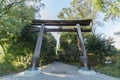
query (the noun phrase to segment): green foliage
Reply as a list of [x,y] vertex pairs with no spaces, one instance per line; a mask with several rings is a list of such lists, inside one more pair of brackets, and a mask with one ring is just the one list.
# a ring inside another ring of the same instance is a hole
[[0,54],[1,56],[4,52],[3,53],[3,49],[0,45]]
[[112,45],[113,41],[113,40],[109,38],[110,39],[101,38],[103,37],[99,36],[88,35],[86,39],[85,37],[85,42],[86,48],[88,53],[94,53],[96,55],[97,59],[98,62],[103,63],[104,63],[105,59],[105,57],[110,56],[116,53],[116,48]]
[[58,52],[60,60],[67,62],[79,61],[79,57],[80,53],[78,49],[77,42],[77,34],[73,33],[62,33],[60,40],[60,50]]
[[33,53],[35,45],[37,38],[37,33],[33,32],[30,31],[31,27],[32,29],[33,27],[29,25],[25,25],[27,26],[23,26],[25,27],[21,30],[20,35],[18,35],[12,38],[11,45],[10,43],[8,50],[7,48],[8,52],[9,53],[10,53],[14,55],[15,56],[26,56]]
[[119,4],[120,6],[120,1],[118,0],[93,0],[94,8],[96,11],[103,12],[105,13],[105,19],[114,19],[118,17],[120,17],[120,9]]
[[56,41],[54,37],[51,33],[45,33],[44,36],[42,45],[40,57],[41,59],[41,65],[47,64],[52,62],[54,59],[56,55]]
[[[93,8],[93,6],[91,0],[83,0],[85,1],[81,0],[74,0],[71,2],[71,6],[67,8],[63,8],[62,10],[58,15],[59,18],[67,20],[69,19],[70,20],[74,19],[73,20],[89,19],[95,19],[96,15],[96,13]],[[62,60],[71,62],[73,61],[79,61],[79,57],[80,53],[78,49],[77,42],[77,35],[73,33],[67,33],[65,34],[63,33],[60,40],[60,44],[61,48],[59,52],[60,53],[62,54],[60,55],[67,55],[65,56],[62,56]],[[90,29],[93,28],[89,26],[85,27],[82,26],[82,28],[86,29]],[[87,34],[83,33],[84,36]],[[68,56],[70,57],[65,57]],[[76,60],[75,59],[76,56]]]
[[[99,65],[91,66],[93,70],[94,69],[97,73],[98,72],[111,76],[116,77],[120,77],[120,68],[116,67],[115,68],[115,64],[109,64],[103,65],[97,64]],[[79,62],[74,62],[69,64],[79,67],[80,67],[79,63],[80,64]]]
[[[0,6],[0,35],[1,33],[0,38],[0,45],[2,46],[4,53],[6,56],[7,58],[7,56],[10,57],[9,54],[10,56],[12,52],[14,52],[13,55],[16,52],[16,54],[20,54],[18,51],[17,53],[18,48],[17,50],[15,49],[20,47],[21,43],[17,43],[16,45],[16,42],[18,42],[18,36],[20,36],[21,32],[21,31],[24,27],[25,25],[30,23],[34,16],[34,10],[30,7],[26,6],[23,0],[16,0],[18,1],[14,0],[15,1],[11,0],[11,2],[4,0],[0,0],[1,1]],[[5,60],[7,59],[6,57]],[[22,49],[21,51],[23,51]],[[14,47],[11,47],[12,46]]]
[[25,67],[26,64],[25,63],[15,62],[9,63],[5,61],[4,62],[0,62],[0,76],[3,76],[8,74],[22,71],[26,69],[26,65]]
[[105,0],[93,0],[93,2],[94,6],[97,11],[105,11],[105,8],[102,7],[106,7],[105,6],[103,1]]
[[112,56],[114,64],[114,67],[120,70],[120,50],[117,50],[117,54],[116,54]]
[[119,74],[120,70],[119,69],[114,67],[114,64],[110,64],[108,65],[103,65],[105,66],[101,65],[102,66],[98,65],[100,66],[94,66],[94,70],[97,70],[95,71],[100,72],[107,75],[115,77],[120,77],[120,72]]
[[113,64],[106,65],[104,68],[100,68],[99,72],[100,71],[103,73],[116,77],[120,77],[120,72],[119,74],[120,70],[120,51],[118,50],[116,55],[115,53],[112,57],[111,55]]
[[[28,55],[35,53],[33,52],[36,44],[38,34],[35,32],[30,31],[33,29],[33,26],[28,25],[24,27],[25,28],[21,30],[21,35],[13,38],[12,42],[7,50],[10,55],[11,53],[14,57],[14,59],[20,56],[22,56],[26,59],[30,59],[28,58],[32,57]],[[46,63],[44,64],[49,63],[54,59],[55,55],[56,40],[55,39],[51,33],[45,33],[43,37],[43,40],[41,52],[40,58],[41,56],[41,61],[42,65],[44,63]]]
[[0,45],[1,43],[4,48],[6,44],[6,43],[10,43],[9,40],[14,37],[21,34],[20,33],[21,30],[25,25],[30,23],[34,16],[34,11],[31,7],[27,7],[24,2],[25,1],[18,1],[18,2],[16,1],[12,3],[8,3],[6,0],[1,0],[0,7],[1,11],[0,9],[0,35],[1,33],[0,38]]
[[92,10],[93,7],[92,2],[91,0],[83,0],[85,1],[81,0],[73,0],[71,3],[71,7],[67,8],[63,8],[62,10],[58,15],[59,18],[64,19],[71,19],[75,20],[88,19],[94,19],[96,16],[96,14],[93,8]]
[[[5,66],[10,67],[6,72],[6,74],[9,73],[17,71],[19,71],[23,70],[29,66],[32,56],[35,46],[35,44],[37,40],[37,35],[39,35],[35,32],[31,32],[31,29],[33,29],[33,27],[29,25],[25,26],[24,27],[21,31],[21,34],[13,38],[13,39],[7,48],[6,54],[5,52],[4,54],[3,61],[4,59],[3,63],[0,64],[2,67],[0,69],[4,69],[4,72],[2,73],[0,73],[1,74],[5,73],[5,68],[7,67],[1,65],[7,65]],[[45,33],[43,37],[43,41],[41,53],[40,57],[41,59],[41,65],[43,65],[49,63],[53,61],[56,54],[55,51],[56,44],[56,40],[55,39],[51,33]],[[10,69],[12,70],[9,70]]]
[[[37,38],[37,34],[32,32],[30,32],[30,29],[33,27],[29,25],[23,26],[24,28],[21,30],[20,31],[19,35],[15,35],[12,37],[7,39],[9,40],[3,44],[6,44],[5,48],[6,46],[6,48],[4,52],[4,55],[2,57],[2,61],[0,61],[0,70],[2,70],[4,71],[0,73],[0,75],[4,75],[15,72],[20,71],[21,71],[27,68],[30,63],[32,57],[31,54],[33,54],[35,43]],[[34,36],[36,38],[31,38]]]
[[[31,32],[31,28],[32,30],[33,26],[29,25],[34,17],[34,9],[31,7],[26,5],[24,1],[25,0],[11,0],[11,2],[9,2],[5,0],[0,0],[1,1],[0,6],[0,35],[0,47],[1,45],[4,52],[4,57],[1,58],[4,60],[0,61],[0,72],[3,68],[3,72],[0,73],[0,75],[4,73],[8,73],[20,70],[25,70],[23,69],[27,68],[30,63],[33,53],[37,39],[38,33],[36,32]],[[44,63],[48,63],[52,61],[55,55],[56,40],[55,39],[50,33],[46,33],[43,38],[42,50],[41,55],[41,63],[46,62]],[[4,65],[6,66],[3,66]]]
[[12,72],[13,71],[15,71],[15,69],[13,65],[4,63],[0,63],[0,76],[2,76]]

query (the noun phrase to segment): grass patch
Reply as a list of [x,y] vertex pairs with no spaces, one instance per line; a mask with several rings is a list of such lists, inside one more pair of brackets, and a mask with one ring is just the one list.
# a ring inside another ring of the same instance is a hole
[[120,69],[115,67],[115,65],[114,64],[111,64],[107,65],[102,65],[104,66],[101,65],[97,66],[93,66],[93,69],[98,72],[111,76],[115,77],[119,77],[120,79]]
[[[120,69],[118,68],[113,64],[106,64],[108,65],[103,65],[91,66],[91,69],[96,70],[94,71],[99,72],[113,77],[119,77],[120,79]],[[74,62],[72,63],[68,63],[68,64],[76,66],[79,68],[80,68],[80,62]]]

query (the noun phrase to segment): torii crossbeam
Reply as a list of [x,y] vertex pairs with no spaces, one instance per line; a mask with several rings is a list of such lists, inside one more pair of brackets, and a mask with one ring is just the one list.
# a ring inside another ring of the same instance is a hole
[[91,22],[93,20],[90,19],[86,19],[88,20],[34,20],[32,21],[32,25],[39,25],[44,24],[46,26],[76,26],[76,24],[80,24],[82,26],[88,26]]
[[[85,32],[89,32],[92,30],[84,30],[79,27],[82,26],[89,26],[92,21],[92,19],[89,19],[85,20],[34,20],[32,21],[32,25],[36,25],[40,26],[41,25],[40,29],[38,28],[35,30],[40,32],[39,33],[35,49],[32,61],[30,70],[37,70],[39,66],[40,54],[42,42],[43,37],[43,33],[46,31],[47,32],[76,32],[78,33],[78,37],[80,42],[80,44],[82,55],[83,63],[86,70],[90,70],[88,68],[88,63],[87,59],[86,52],[82,36],[82,32],[81,34],[82,30],[83,32],[87,31]],[[44,27],[46,26],[65,26],[63,27],[68,26],[77,26],[77,28],[71,29],[58,29],[60,28],[56,29],[48,29]]]

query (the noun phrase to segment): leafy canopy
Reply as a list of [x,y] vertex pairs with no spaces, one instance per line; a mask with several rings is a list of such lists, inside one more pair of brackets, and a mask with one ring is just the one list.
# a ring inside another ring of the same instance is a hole
[[120,0],[93,0],[94,8],[96,11],[103,12],[105,13],[105,18],[108,19],[114,19],[120,17]]
[[14,0],[14,2],[10,1],[12,2],[8,2],[7,0],[0,0],[1,4],[0,2],[0,35],[1,33],[0,37],[0,41],[1,40],[12,37],[16,35],[19,35],[20,31],[25,25],[30,23],[34,16],[34,9],[33,11],[32,7],[30,7],[26,6],[25,2],[22,0]]

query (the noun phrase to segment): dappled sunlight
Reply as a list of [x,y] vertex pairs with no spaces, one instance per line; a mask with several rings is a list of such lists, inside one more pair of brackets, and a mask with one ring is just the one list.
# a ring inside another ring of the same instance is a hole
[[24,72],[21,72],[15,75],[16,76],[20,76],[24,75]]
[[[44,66],[44,71],[42,71],[43,68],[40,69],[39,67],[39,70],[31,71],[27,70],[19,73],[18,74],[14,74],[6,76],[1,78],[0,80],[120,80],[116,78],[115,78],[102,74],[98,73],[95,75],[93,75],[81,74],[77,72],[77,74],[74,73],[74,71],[78,70],[76,66],[76,69],[75,68],[75,67],[62,63],[58,62],[56,62],[54,63],[48,65],[50,66],[46,65],[48,66]],[[58,73],[60,72],[56,73],[53,73],[53,71],[62,71],[66,70],[64,71],[68,73]],[[72,74],[66,71],[69,71],[73,73],[74,74]],[[54,69],[56,70],[53,70]]]
[[56,74],[44,72],[42,72],[43,74],[53,76],[60,77],[63,78],[61,77],[66,77],[68,75],[62,74]]
[[45,66],[43,66],[38,69],[46,68],[49,67],[47,65]]

